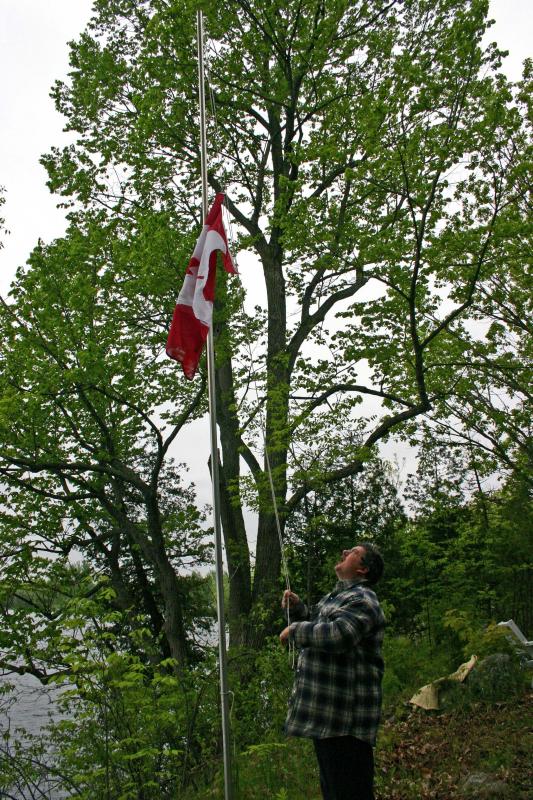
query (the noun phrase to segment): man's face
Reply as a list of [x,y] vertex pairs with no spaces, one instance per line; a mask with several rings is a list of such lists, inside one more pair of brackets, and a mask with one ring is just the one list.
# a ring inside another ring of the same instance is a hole
[[368,571],[367,567],[363,566],[362,561],[366,549],[362,546],[357,546],[353,548],[342,552],[342,557],[335,567],[335,571],[339,580],[353,580],[365,577]]

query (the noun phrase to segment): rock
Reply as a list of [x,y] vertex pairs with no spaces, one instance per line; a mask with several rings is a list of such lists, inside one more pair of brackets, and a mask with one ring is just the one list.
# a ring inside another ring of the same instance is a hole
[[467,798],[475,798],[481,800],[504,800],[511,798],[510,789],[505,782],[496,778],[491,774],[479,772],[470,774],[463,782],[460,788],[462,797]]
[[497,653],[487,657],[477,664],[468,679],[468,687],[473,699],[491,702],[506,701],[516,696],[521,691],[523,684],[523,677],[518,663],[507,654]]

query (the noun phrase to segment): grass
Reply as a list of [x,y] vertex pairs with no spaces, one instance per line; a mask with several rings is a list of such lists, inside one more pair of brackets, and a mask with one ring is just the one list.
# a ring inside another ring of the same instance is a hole
[[[404,707],[382,725],[376,752],[376,800],[458,800],[464,796],[460,787],[470,773],[483,772],[505,784],[505,791],[499,797],[515,800],[525,800],[531,797],[533,753],[531,730],[533,718],[533,695],[528,694],[509,702],[490,705],[481,703],[443,713],[412,710]],[[259,744],[242,753],[237,760],[238,800],[321,800],[312,743],[304,740],[288,740],[283,742]],[[190,796],[191,800],[223,800],[223,788],[220,776],[209,789]]]

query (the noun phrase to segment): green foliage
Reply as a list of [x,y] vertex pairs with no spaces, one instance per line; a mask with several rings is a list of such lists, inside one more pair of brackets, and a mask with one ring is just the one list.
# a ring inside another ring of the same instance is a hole
[[[205,769],[210,767],[218,748],[218,729],[216,664],[207,660],[197,670],[176,674],[173,662],[163,662],[156,668],[146,665],[136,656],[117,652],[98,655],[94,648],[85,659],[78,660],[72,683],[64,685],[59,701],[62,718],[59,722],[49,725],[43,742],[27,740],[25,747],[28,764],[40,748],[43,758],[52,751],[56,755],[48,762],[48,772],[66,792],[75,786],[76,796],[89,799],[113,797],[132,798],[172,798],[178,796],[184,786],[205,782]],[[20,736],[21,747],[25,737]]]
[[[471,653],[463,650],[467,637],[458,635],[461,620],[467,621],[472,630],[481,630],[491,623],[513,618],[522,629],[530,629],[533,609],[528,588],[532,569],[528,539],[531,522],[530,488],[521,471],[513,475],[498,489],[482,489],[476,462],[469,462],[468,454],[455,449],[451,450],[430,438],[423,447],[417,473],[408,483],[408,496],[414,516],[394,530],[385,557],[387,569],[379,594],[388,602],[392,611],[389,621],[395,631],[409,634],[424,633],[431,643],[445,645],[457,660]],[[448,622],[456,618],[455,633]]]
[[[531,456],[526,415],[527,298],[524,264],[529,259],[528,182],[531,143],[528,112],[530,66],[518,88],[507,85],[500,72],[501,52],[482,45],[488,26],[486,0],[392,3],[250,2],[205,5],[209,85],[220,122],[210,130],[209,189],[227,189],[228,211],[235,224],[234,249],[252,252],[262,271],[260,313],[243,314],[229,292],[217,308],[219,397],[222,459],[229,506],[225,524],[231,575],[232,638],[247,638],[239,621],[258,599],[274,595],[280,560],[268,481],[257,451],[264,420],[277,500],[284,526],[306,495],[360,473],[376,444],[395,432],[414,439],[421,415],[455,429],[456,438],[486,451],[486,468],[514,470]],[[104,240],[113,268],[103,267],[117,299],[114,312],[138,321],[137,351],[148,344],[151,357],[138,366],[136,352],[101,352],[95,343],[69,370],[71,381],[111,360],[112,380],[136,397],[136,407],[154,420],[158,399],[172,395],[189,408],[191,387],[176,389],[158,357],[171,306],[167,295],[179,261],[184,264],[191,239],[176,232],[197,229],[199,188],[194,45],[195,2],[125,1],[95,4],[90,25],[72,45],[69,81],[56,83],[52,96],[76,137],[72,145],[44,156],[51,189],[73,204],[71,239],[92,220],[91,251],[96,239]],[[124,434],[118,453],[127,453],[148,436],[145,417],[109,414]],[[259,512],[254,587],[242,513],[243,499]],[[74,308],[95,302],[94,286],[79,275],[71,302]],[[6,388],[5,408],[19,414],[25,402]],[[300,447],[316,436],[316,458],[301,458]],[[360,441],[348,449],[339,422]],[[250,365],[250,339],[259,345],[255,365]],[[262,636],[250,625],[251,642]]]
[[[403,523],[404,514],[397,487],[397,475],[393,466],[376,458],[369,457],[363,472],[331,485],[321,486],[308,494],[298,510],[288,522],[287,529],[289,570],[293,585],[298,586],[301,596],[310,607],[322,596],[329,591],[334,575],[334,567],[342,550],[361,540],[371,541],[380,547],[388,564],[389,556],[394,549],[395,529]],[[322,453],[322,463],[329,457],[334,463],[351,445],[345,440],[344,447],[334,448],[331,454]],[[302,452],[301,460],[314,458],[314,448]]]
[[[96,577],[84,584],[87,592],[106,579],[114,592],[108,598],[110,607],[145,619],[154,640],[160,642],[162,658],[171,654],[179,660],[187,659],[183,616],[188,616],[185,583],[178,575],[179,567],[205,564],[211,548],[204,543],[203,513],[197,509],[193,488],[185,488],[180,469],[166,454],[187,418],[193,418],[202,411],[201,393],[191,400],[169,365],[157,362],[173,300],[171,251],[180,252],[181,244],[169,216],[157,211],[136,211],[131,219],[107,221],[102,213],[89,213],[72,225],[64,238],[50,245],[40,244],[31,255],[28,268],[20,271],[12,289],[12,303],[0,306],[0,327],[4,344],[0,369],[0,472],[9,492],[9,506],[0,513],[0,547],[3,555],[0,582],[7,601],[37,598],[33,610],[43,618],[42,626],[60,629],[61,620],[43,606],[45,595],[61,596],[72,562],[83,560],[83,568]],[[186,404],[185,409],[167,406],[170,395]],[[174,620],[161,637],[165,616]]]
[[450,608],[444,615],[444,627],[451,629],[457,635],[463,646],[463,653],[466,658],[475,653],[480,658],[497,653],[514,654],[514,650],[508,639],[508,631],[504,628],[499,628],[496,623],[491,623],[485,628],[481,628],[478,621],[468,612]]
[[293,673],[290,662],[291,658],[286,649],[280,647],[277,637],[271,641],[258,653],[234,653],[235,662],[230,661],[230,675],[233,679],[231,684],[238,688],[234,694],[232,716],[232,726],[239,750],[254,746],[259,740],[263,744],[272,741],[277,742],[283,727],[287,711],[287,701],[293,681]]
[[[196,742],[205,738],[212,741],[213,732],[209,732],[210,713],[197,714],[200,702],[217,707],[211,690],[208,702],[206,695],[206,674],[195,681],[193,675],[181,680],[165,671],[165,666],[150,679],[141,663],[128,657],[108,659],[101,681],[95,674],[90,694],[85,686],[82,714],[55,730],[58,742],[68,733],[70,748],[62,748],[62,764],[77,775],[77,781],[85,797],[112,796],[137,797],[140,789],[147,798],[175,796],[176,787],[182,782],[188,770],[194,771]],[[193,708],[204,730],[194,730]]]
[[[219,778],[220,719],[219,712],[218,669],[214,652],[205,652],[203,660],[192,669],[176,671],[174,662],[146,663],[140,656],[118,650],[118,638],[109,626],[104,633],[84,632],[84,649],[76,650],[70,683],[63,684],[59,702],[62,720],[49,726],[43,740],[17,735],[20,754],[19,770],[30,784],[32,777],[31,764],[39,757],[42,773],[66,791],[75,786],[76,796],[93,800],[110,797],[137,798],[160,798],[189,797],[191,792],[205,792],[205,796],[218,797],[221,790]],[[234,689],[231,706],[232,728],[237,759],[237,776],[242,797],[259,797],[263,787],[269,787],[273,795],[287,785],[296,787],[309,784],[310,776],[291,775],[292,766],[304,751],[299,743],[280,743],[280,737],[292,675],[286,651],[272,642],[262,653],[234,655],[230,663]],[[12,771],[2,776],[8,787],[14,776]],[[54,750],[55,759],[46,766],[47,752]]]
[[297,742],[291,741],[268,743],[252,746],[242,753],[239,759],[238,770],[238,797],[243,799],[260,800],[264,797],[271,797],[275,800],[287,800],[291,798],[308,796],[308,792],[314,790],[318,782],[318,777],[314,755],[310,743]]
[[[232,249],[254,253],[260,304],[251,314],[241,310],[247,289],[232,292],[222,279],[217,306],[217,379],[233,677],[233,718],[242,779],[250,798],[257,774],[275,796],[309,796],[308,785],[293,786],[292,745],[278,745],[291,672],[279,648],[261,645],[275,628],[280,566],[278,532],[260,443],[265,436],[282,529],[287,528],[294,587],[311,601],[329,587],[337,552],[358,536],[376,541],[383,550],[388,571],[378,591],[390,616],[386,701],[393,705],[411,688],[453,668],[467,646],[491,650],[489,621],[512,616],[524,630],[532,624],[528,535],[531,528],[531,443],[528,407],[531,360],[529,266],[531,250],[531,62],[515,88],[500,75],[501,52],[483,44],[488,26],[486,0],[413,0],[407,3],[231,0],[222,7],[204,3],[209,42],[207,71],[220,122],[210,135],[209,189],[227,191],[227,209],[235,225]],[[73,689],[63,697],[70,717],[51,733],[65,774],[83,797],[168,797],[212,785],[219,745],[212,653],[205,643],[212,630],[211,582],[189,572],[209,563],[204,516],[172,455],[179,452],[184,428],[207,410],[203,368],[196,384],[185,384],[162,354],[176,292],[199,226],[199,160],[196,124],[195,4],[187,0],[96,0],[90,25],[71,46],[70,79],[56,84],[52,94],[75,141],[43,157],[51,188],[69,208],[69,227],[63,239],[37,245],[0,308],[0,479],[10,499],[0,512],[0,663],[8,669],[30,672],[42,681],[70,679]],[[408,519],[398,496],[398,476],[375,457],[375,447],[395,433],[421,446],[419,471],[406,490],[412,513]],[[253,569],[243,516],[243,502],[259,513]],[[500,488],[488,491],[483,482],[498,469],[503,476]]]
[[431,647],[427,639],[419,636],[414,637],[389,635],[385,637],[383,655],[385,662],[385,671],[383,683],[384,704],[386,709],[391,710],[406,702],[418,689],[436,679],[450,673],[456,669],[458,665],[446,649],[437,650]]

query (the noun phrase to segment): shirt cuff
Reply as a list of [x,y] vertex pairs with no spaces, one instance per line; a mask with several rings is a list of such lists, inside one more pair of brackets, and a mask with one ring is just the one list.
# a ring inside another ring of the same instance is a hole
[[293,622],[289,628],[289,639],[298,647],[303,647],[308,646],[311,637],[310,635],[315,624],[311,622]]

